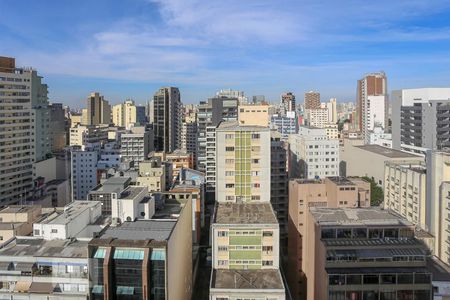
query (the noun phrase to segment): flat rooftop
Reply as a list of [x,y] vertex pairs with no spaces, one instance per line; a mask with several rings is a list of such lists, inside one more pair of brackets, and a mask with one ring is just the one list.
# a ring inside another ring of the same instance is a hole
[[0,250],[0,259],[5,256],[20,256],[43,257],[55,257],[78,258],[88,258],[88,248],[87,250],[88,241],[72,240],[45,240],[40,238],[38,239],[34,238],[18,237],[12,242],[8,244]]
[[384,147],[379,145],[361,145],[359,146],[355,146],[355,147],[380,155],[390,158],[420,158],[420,156],[398,150],[393,149]]
[[27,213],[32,211],[36,209],[40,209],[41,208],[40,206],[32,205],[11,205],[7,207],[1,210],[0,209],[0,214],[5,213]]
[[123,187],[128,185],[131,180],[131,178],[127,177],[111,177],[106,180],[106,181],[94,188],[95,189],[90,192],[101,192],[108,193],[120,191]]
[[108,239],[108,238],[124,240],[148,240],[167,241],[169,238],[176,224],[176,220],[139,220],[132,222],[123,222],[120,226],[114,227],[109,227],[100,238],[103,239]]
[[128,186],[125,190],[120,193],[119,199],[133,199],[140,194],[143,190],[147,190],[147,187],[145,186],[138,186],[140,187],[134,186]]
[[284,287],[281,275],[279,270],[272,269],[256,270],[237,270],[217,269],[213,269],[211,284],[211,288],[220,289],[277,289],[284,290]]
[[344,186],[355,185],[352,181],[345,177],[341,176],[336,176],[332,177],[326,177],[326,178],[334,183],[338,186]]
[[310,211],[313,217],[317,223],[323,226],[330,225],[338,225],[342,226],[351,225],[364,225],[369,226],[374,225],[389,226],[410,226],[413,224],[403,219],[397,215],[391,213],[386,210],[379,209],[379,208],[374,207],[372,208],[311,208]]
[[262,126],[248,125],[250,126],[245,125],[241,125],[236,121],[223,121],[218,126],[216,131],[235,131],[233,130],[240,131],[270,131],[269,127]]
[[102,204],[98,201],[85,201],[77,200],[72,202],[72,203],[65,207],[63,211],[56,211],[50,214],[45,218],[38,223],[47,224],[59,224],[64,225],[69,223],[76,218],[85,211],[95,207]]
[[220,224],[278,224],[278,222],[272,207],[270,203],[225,203],[217,203],[216,208],[215,223]]

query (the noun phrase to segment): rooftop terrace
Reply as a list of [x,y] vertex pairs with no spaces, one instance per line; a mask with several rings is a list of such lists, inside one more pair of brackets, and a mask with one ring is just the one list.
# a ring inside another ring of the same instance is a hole
[[242,203],[219,203],[216,207],[215,223],[220,224],[278,224],[277,219],[270,203],[258,203],[254,204]]
[[220,289],[277,289],[284,290],[284,287],[280,272],[279,270],[268,269],[264,270],[237,270],[217,269],[213,269],[211,284],[211,288]]

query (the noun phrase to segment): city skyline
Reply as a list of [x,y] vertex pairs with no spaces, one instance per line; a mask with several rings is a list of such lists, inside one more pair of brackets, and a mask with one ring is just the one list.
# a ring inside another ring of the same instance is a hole
[[146,0],[80,2],[75,3],[51,1],[42,2],[1,0],[2,8],[0,15],[1,55],[16,57],[18,66],[31,66],[37,69],[49,86],[50,102],[61,102],[72,107],[82,107],[86,98],[91,92],[98,91],[113,105],[132,97],[139,105],[146,102],[160,86],[175,86],[180,88],[183,103],[196,103],[214,95],[216,91],[225,88],[245,91],[247,96],[264,94],[269,101],[279,101],[282,92],[293,91],[301,104],[304,92],[315,90],[320,92],[323,102],[334,96],[339,102],[356,101],[356,81],[369,72],[385,71],[388,78],[388,91],[404,88],[437,87],[445,86],[450,62],[446,50],[450,42],[450,24],[446,17],[450,9],[450,3],[435,0],[432,4],[421,1],[406,1],[367,3],[349,2],[346,8],[331,1],[294,1],[246,1],[208,2],[172,0],[168,1]]

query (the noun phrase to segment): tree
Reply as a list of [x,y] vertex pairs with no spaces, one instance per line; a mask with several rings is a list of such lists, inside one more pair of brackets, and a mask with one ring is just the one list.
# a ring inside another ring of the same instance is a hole
[[371,201],[371,206],[379,206],[384,200],[384,195],[383,190],[372,178],[366,177],[362,177],[364,180],[370,183],[370,188],[371,196],[370,203]]

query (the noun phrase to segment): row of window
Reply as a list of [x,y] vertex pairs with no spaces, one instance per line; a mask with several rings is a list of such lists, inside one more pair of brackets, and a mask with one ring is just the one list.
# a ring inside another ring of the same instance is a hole
[[[217,236],[220,237],[227,237],[228,235],[232,236],[239,235],[259,235],[259,232],[255,231],[235,231],[231,232],[221,230],[217,232]],[[273,235],[273,231],[263,231],[262,234],[263,237],[272,237]]]

